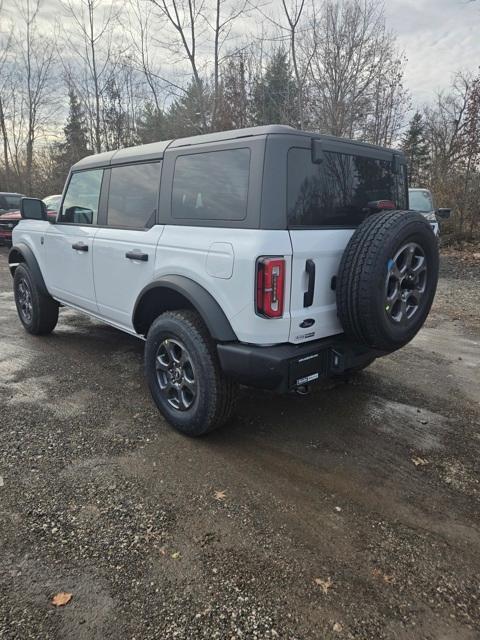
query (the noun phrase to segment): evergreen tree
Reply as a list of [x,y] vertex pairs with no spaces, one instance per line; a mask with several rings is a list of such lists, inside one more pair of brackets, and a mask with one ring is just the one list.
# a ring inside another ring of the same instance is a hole
[[71,88],[69,91],[69,115],[64,129],[65,141],[62,146],[64,155],[71,165],[86,156],[92,153],[88,146],[88,142],[86,122],[83,110],[75,91]]
[[164,113],[156,108],[154,104],[148,101],[144,106],[142,113],[137,124],[137,132],[138,142],[141,144],[145,144],[169,139],[171,137],[168,131],[166,117]]
[[217,130],[223,130],[243,128],[251,125],[250,109],[246,59],[244,52],[240,52],[227,60],[222,69],[219,96],[214,127]]
[[298,126],[298,102],[296,98],[296,85],[289,65],[287,52],[279,48],[273,55],[262,77],[255,82],[253,93],[253,108],[255,123],[259,125],[276,124],[288,124],[294,126]]
[[133,140],[131,124],[128,111],[125,102],[125,96],[120,87],[116,78],[113,76],[107,80],[103,96],[103,140],[106,150],[115,150],[133,145]]
[[86,122],[83,110],[78,98],[73,88],[69,88],[69,113],[64,129],[64,142],[58,144],[54,152],[54,177],[52,184],[56,187],[54,191],[61,192],[69,170],[71,165],[93,152],[88,148],[88,143]]
[[[175,138],[201,134],[206,132],[211,124],[211,116],[213,109],[213,96],[208,86],[203,82],[200,87],[192,81],[188,86],[184,94],[179,98],[173,102],[167,114],[169,137]],[[205,113],[206,123],[204,120]]]
[[410,186],[424,186],[420,183],[425,179],[428,167],[429,153],[428,143],[426,139],[424,121],[421,113],[417,111],[412,118],[410,122],[409,127],[403,139],[402,148],[407,158],[408,166],[408,175]]

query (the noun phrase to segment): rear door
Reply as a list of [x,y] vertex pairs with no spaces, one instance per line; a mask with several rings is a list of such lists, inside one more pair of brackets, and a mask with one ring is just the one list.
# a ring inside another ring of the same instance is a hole
[[156,248],[164,227],[156,224],[162,161],[158,161],[113,166],[108,171],[109,188],[104,220],[96,233],[93,248],[93,261],[94,281],[98,311],[106,319],[132,331],[132,315],[135,302],[142,289],[153,280]]
[[291,317],[290,342],[299,343],[341,333],[342,329],[337,317],[336,306],[336,278],[343,253],[350,238],[361,221],[373,211],[373,202],[380,200],[392,200],[397,208],[406,208],[406,184],[403,177],[403,167],[393,162],[392,152],[365,146],[322,140],[317,155],[310,148],[293,147],[288,152],[287,220],[292,246],[292,272],[290,310]]

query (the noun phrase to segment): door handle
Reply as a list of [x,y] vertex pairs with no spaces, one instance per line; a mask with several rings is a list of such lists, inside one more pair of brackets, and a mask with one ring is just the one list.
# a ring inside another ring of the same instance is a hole
[[127,258],[133,260],[144,261],[144,262],[148,261],[148,254],[139,252],[137,251],[130,251],[125,254],[126,259]]
[[84,242],[77,242],[72,245],[72,249],[79,251],[87,252],[88,250],[88,245],[83,243]]
[[308,288],[304,295],[304,307],[310,307],[313,303],[315,283],[315,270],[316,270],[314,261],[310,259],[307,259],[305,269],[307,273],[308,279]]

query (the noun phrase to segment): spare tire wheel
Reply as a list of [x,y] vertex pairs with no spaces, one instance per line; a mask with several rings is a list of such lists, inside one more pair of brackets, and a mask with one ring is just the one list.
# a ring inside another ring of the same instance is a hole
[[389,211],[372,215],[365,219],[352,236],[342,257],[336,286],[337,312],[346,335],[357,342],[382,351],[394,351],[409,342],[421,328],[429,312],[435,295],[438,277],[439,259],[437,241],[428,222],[420,214],[410,211]]

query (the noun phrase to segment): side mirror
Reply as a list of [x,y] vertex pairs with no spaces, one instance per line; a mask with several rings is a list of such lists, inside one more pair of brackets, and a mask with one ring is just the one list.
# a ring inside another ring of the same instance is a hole
[[45,204],[42,200],[35,198],[23,197],[21,200],[20,210],[22,219],[43,220],[47,220],[47,209]]
[[451,209],[449,208],[438,208],[436,211],[437,216],[442,219],[449,219],[451,214]]

